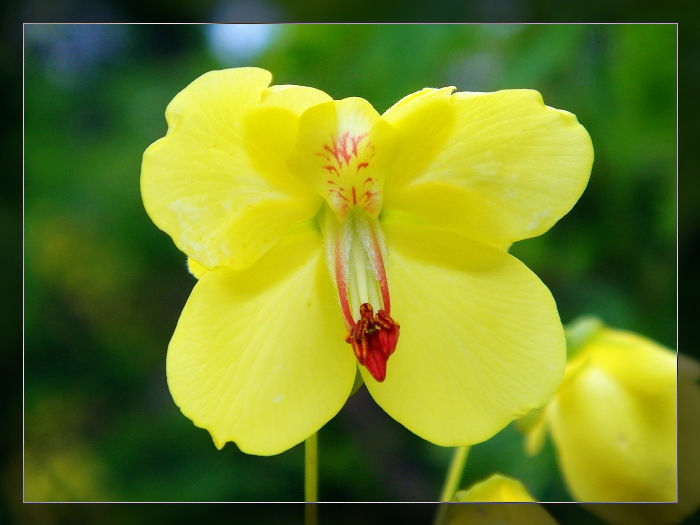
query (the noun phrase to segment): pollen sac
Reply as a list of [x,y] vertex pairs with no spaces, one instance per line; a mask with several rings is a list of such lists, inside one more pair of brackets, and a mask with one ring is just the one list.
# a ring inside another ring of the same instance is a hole
[[394,352],[398,341],[400,325],[381,309],[374,316],[371,304],[365,303],[360,306],[360,318],[353,328],[348,332],[345,341],[350,344],[359,363],[366,367],[376,381],[383,382],[386,376],[387,361]]

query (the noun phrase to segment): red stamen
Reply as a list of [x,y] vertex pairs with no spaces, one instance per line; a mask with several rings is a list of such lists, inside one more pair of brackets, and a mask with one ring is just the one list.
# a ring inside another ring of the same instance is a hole
[[372,252],[373,258],[372,264],[375,270],[382,297],[383,305],[387,317],[389,317],[391,309],[389,289],[382,255],[379,244],[377,233],[372,226],[372,240],[373,248]]
[[346,335],[345,341],[350,344],[359,363],[366,367],[376,381],[383,382],[386,376],[386,368],[388,359],[395,351],[399,335],[400,325],[391,318],[384,310],[380,310],[374,316],[372,305],[365,303],[360,306],[360,319],[354,327]]

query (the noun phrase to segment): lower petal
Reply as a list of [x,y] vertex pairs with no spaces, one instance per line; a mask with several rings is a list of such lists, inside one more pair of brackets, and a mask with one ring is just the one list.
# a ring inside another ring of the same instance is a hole
[[219,268],[204,274],[195,287],[183,311],[168,350],[167,363],[168,384],[175,402],[194,423],[210,432],[218,449],[231,440],[245,453],[268,455],[280,453],[298,444],[317,431],[338,412],[351,392],[356,370],[355,359],[343,340],[345,330],[323,256],[319,231],[311,228],[286,236],[251,268],[241,271]]
[[392,294],[392,313],[401,323],[401,338],[389,364],[385,382],[379,384],[365,373],[365,382],[374,399],[395,419],[423,438],[442,446],[456,446],[478,443],[490,438],[513,420],[548,401],[561,381],[565,363],[565,338],[555,303],[547,287],[521,262],[497,248],[468,240],[454,233],[390,219],[382,221],[389,251],[387,272]]

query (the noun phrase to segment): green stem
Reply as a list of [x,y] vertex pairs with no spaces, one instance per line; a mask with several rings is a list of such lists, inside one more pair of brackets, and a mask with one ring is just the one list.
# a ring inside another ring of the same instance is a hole
[[[440,498],[440,502],[451,502],[458,489],[468,457],[470,446],[464,446],[455,448]],[[433,525],[445,525],[448,513],[449,505],[442,503],[438,505],[438,510],[434,520]]]
[[317,503],[305,503],[305,525],[317,525],[318,519],[317,509],[318,509]]
[[318,449],[317,432],[305,440],[305,525],[317,525],[318,508],[317,506],[318,496]]

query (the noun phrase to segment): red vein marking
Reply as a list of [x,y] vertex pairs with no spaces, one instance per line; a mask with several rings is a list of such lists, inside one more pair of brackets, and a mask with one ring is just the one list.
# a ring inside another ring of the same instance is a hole
[[353,204],[357,204],[356,191],[355,187],[353,185],[352,190]]
[[[329,189],[329,193],[334,193],[341,197],[343,200],[349,203],[349,199],[343,195],[342,191],[331,189],[330,191]],[[342,188],[340,189],[342,190]]]
[[357,147],[360,142],[368,135],[366,134],[361,134],[361,135],[354,137],[351,138],[352,144],[353,154],[356,158],[357,156]]
[[348,152],[348,143],[349,133],[345,132],[341,137],[336,147],[338,147],[340,152],[347,165],[352,155]]
[[366,192],[362,193],[358,202],[358,203],[363,201],[365,199],[368,204],[370,202],[374,194],[373,192],[369,191],[364,191]]
[[338,171],[334,166],[328,165],[327,166],[323,166],[329,173],[334,172],[338,177],[340,176]]
[[368,182],[373,182],[373,179],[370,177],[368,177],[364,182],[363,184],[366,184]]
[[359,173],[360,169],[369,167],[368,166],[368,162],[361,162],[363,163],[359,163],[357,166],[356,172]]
[[356,323],[355,323],[350,309],[347,286],[347,276],[345,270],[348,263],[343,257],[343,253],[340,240],[340,236],[336,236],[335,245],[335,273],[341,307],[344,316],[346,327],[350,330],[354,328]]
[[339,157],[337,147],[337,145],[334,141],[334,146],[333,150],[328,144],[323,144],[323,148],[334,156],[339,167],[342,167],[342,162]]

